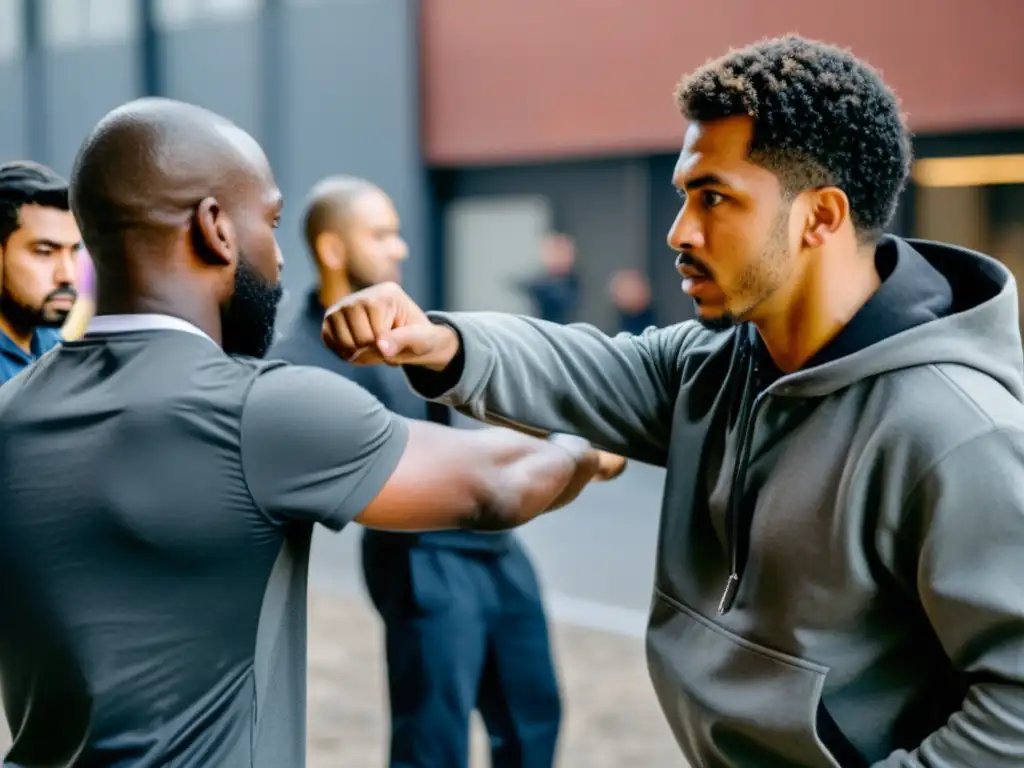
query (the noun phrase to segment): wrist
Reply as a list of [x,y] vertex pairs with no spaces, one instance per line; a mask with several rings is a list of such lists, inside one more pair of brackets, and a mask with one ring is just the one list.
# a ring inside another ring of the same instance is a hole
[[583,438],[574,435],[563,433],[553,433],[548,436],[547,441],[559,446],[563,450],[570,454],[574,461],[581,462],[589,460],[593,462],[596,468],[599,459],[597,451],[590,442]]
[[454,328],[446,324],[436,323],[435,327],[438,334],[435,351],[430,360],[423,363],[421,366],[437,373],[444,372],[458,355],[461,347],[461,340]]

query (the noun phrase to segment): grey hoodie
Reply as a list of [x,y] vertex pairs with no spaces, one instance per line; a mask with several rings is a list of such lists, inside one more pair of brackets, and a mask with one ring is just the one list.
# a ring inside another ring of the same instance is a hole
[[1024,382],[1016,287],[1007,269],[987,257],[945,245],[887,239],[904,257],[925,258],[951,285],[949,312],[839,358],[779,377],[759,392],[757,339],[747,326],[713,334],[694,322],[611,338],[588,326],[561,326],[499,313],[435,313],[432,319],[452,325],[462,337],[461,376],[449,390],[444,375],[409,371],[414,389],[483,420],[579,434],[612,451],[668,468],[647,644],[649,670],[657,696],[684,754],[695,768],[835,767],[855,765],[999,768],[1024,765]]

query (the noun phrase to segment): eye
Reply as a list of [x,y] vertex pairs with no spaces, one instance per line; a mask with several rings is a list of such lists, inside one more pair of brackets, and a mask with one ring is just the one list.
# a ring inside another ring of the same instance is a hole
[[272,228],[276,230],[280,227],[281,223],[281,217],[279,214],[274,220],[272,224]]
[[701,196],[704,207],[709,208],[713,208],[726,200],[725,196],[712,190],[704,190]]
[[35,255],[43,257],[48,257],[53,255],[53,249],[49,247],[40,245],[35,247],[33,251]]

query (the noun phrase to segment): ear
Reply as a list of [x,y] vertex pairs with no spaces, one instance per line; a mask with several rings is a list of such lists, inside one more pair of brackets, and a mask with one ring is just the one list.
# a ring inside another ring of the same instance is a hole
[[314,244],[314,255],[322,267],[332,272],[339,272],[344,271],[346,264],[346,249],[342,238],[333,232],[322,232],[316,238]]
[[845,193],[837,187],[829,186],[810,191],[803,237],[805,247],[816,248],[824,245],[827,240],[846,225],[850,220],[850,210],[849,201]]
[[237,259],[238,250],[236,234],[230,219],[215,198],[207,197],[198,204],[193,222],[193,241],[197,252],[202,259],[213,265],[231,266]]

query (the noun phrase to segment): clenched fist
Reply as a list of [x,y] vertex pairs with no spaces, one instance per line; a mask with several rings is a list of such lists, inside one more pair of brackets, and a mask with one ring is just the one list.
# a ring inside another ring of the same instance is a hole
[[396,283],[382,283],[349,295],[327,310],[322,329],[322,341],[344,360],[360,365],[370,365],[383,362],[389,365],[415,365],[441,372],[458,353],[459,337],[452,328],[431,322],[423,311]]

